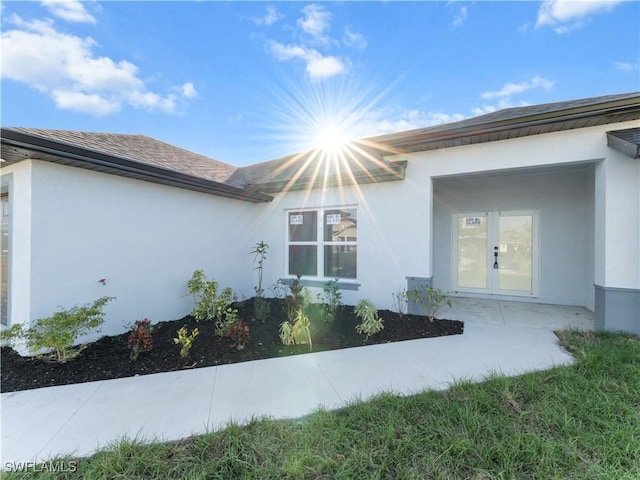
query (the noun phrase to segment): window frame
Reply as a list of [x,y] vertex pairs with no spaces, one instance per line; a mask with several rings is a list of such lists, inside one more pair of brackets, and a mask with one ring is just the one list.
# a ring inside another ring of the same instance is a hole
[[[354,209],[357,221],[358,205],[348,204],[344,205],[302,208],[293,208],[285,210],[285,272],[287,278],[295,278],[295,273],[289,273],[290,261],[289,251],[291,246],[298,245],[307,245],[316,246],[316,275],[301,275],[302,279],[316,280],[324,282],[337,279],[342,283],[356,283],[358,279],[358,235],[356,235],[356,240],[336,241],[325,241],[325,213],[335,210],[343,210]],[[334,246],[356,247],[356,277],[325,276],[325,247]],[[305,212],[316,212],[316,241],[294,241],[290,240],[290,215]]]

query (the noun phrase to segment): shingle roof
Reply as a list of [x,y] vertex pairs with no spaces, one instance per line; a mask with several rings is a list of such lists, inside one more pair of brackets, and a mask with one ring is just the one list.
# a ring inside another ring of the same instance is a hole
[[309,151],[239,168],[231,165],[142,135],[82,132],[28,128],[14,128],[6,129],[57,143],[63,150],[65,145],[108,155],[147,166],[147,169],[160,168],[205,181],[215,182],[229,188],[237,188],[248,191],[278,192],[286,188],[307,188],[325,184],[322,179],[329,179],[338,184],[351,180],[360,183],[403,179],[405,162],[388,162],[384,156],[487,142],[556,131],[640,119],[640,93],[636,92],[505,109],[456,122],[374,137],[354,142],[351,151],[338,162],[318,162],[317,152]]
[[148,137],[144,135],[117,134],[29,128],[11,128],[11,130],[56,141],[123,158],[163,168],[217,182],[226,183],[237,168],[231,165]]
[[337,161],[328,160],[325,164],[316,160],[328,158],[322,152],[315,150],[292,155],[240,168],[234,176],[247,184],[255,184],[288,181],[295,177],[302,179],[308,179],[323,174],[336,174],[339,168],[347,169],[356,175],[380,168],[386,168],[388,164],[377,151],[363,145],[355,144]]

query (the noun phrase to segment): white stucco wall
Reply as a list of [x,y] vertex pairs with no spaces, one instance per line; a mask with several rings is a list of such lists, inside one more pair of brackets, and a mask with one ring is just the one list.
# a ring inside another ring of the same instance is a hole
[[[34,319],[48,316],[60,305],[67,307],[88,302],[105,295],[118,297],[105,309],[108,314],[102,334],[122,332],[127,324],[146,317],[154,322],[179,318],[190,312],[193,306],[191,298],[187,296],[186,283],[195,269],[203,268],[210,277],[242,294],[247,294],[246,278],[251,275],[250,240],[246,235],[247,220],[253,217],[252,204],[161,185],[44,162],[32,162],[31,171],[32,188],[31,293],[30,318]],[[106,279],[106,286],[98,282],[102,278]]]
[[[289,277],[286,270],[287,240],[286,211],[305,208],[328,208],[348,205],[357,207],[358,222],[357,279],[353,282],[361,284],[357,291],[343,290],[343,303],[354,304],[362,298],[371,299],[380,308],[392,308],[392,291],[406,286],[406,275],[426,276],[429,265],[428,258],[429,212],[428,205],[429,191],[408,182],[391,182],[379,184],[363,185],[358,187],[330,188],[324,190],[302,191],[279,194],[272,203],[258,206],[261,211],[253,223],[252,237],[265,240],[272,248],[265,266],[265,285],[269,286],[281,278]],[[311,289],[314,295],[322,289]]]

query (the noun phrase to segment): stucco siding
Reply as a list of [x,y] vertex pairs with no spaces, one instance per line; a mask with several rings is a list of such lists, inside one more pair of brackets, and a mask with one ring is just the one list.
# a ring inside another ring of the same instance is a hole
[[[372,300],[381,308],[391,308],[392,290],[406,286],[406,275],[427,275],[429,264],[429,207],[430,189],[410,181],[410,172],[407,172],[407,181],[319,190],[292,192],[278,195],[272,203],[260,206],[261,212],[257,217],[253,231],[255,239],[264,239],[271,247],[270,255],[265,265],[265,281],[268,286],[284,277],[288,277],[286,269],[287,239],[286,211],[298,209],[349,206],[357,207],[358,222],[357,277],[353,282],[360,285],[357,291],[343,290],[343,301],[348,304],[354,304],[363,297]],[[311,289],[315,295],[321,289]]]
[[60,305],[66,307],[90,301],[104,295],[118,297],[106,309],[108,316],[102,334],[122,332],[133,321],[147,317],[154,322],[179,318],[191,311],[193,301],[187,296],[186,283],[195,269],[201,268],[223,285],[232,287],[240,294],[246,293],[246,278],[251,272],[248,240],[245,232],[247,223],[252,217],[251,204],[135,180],[42,162],[32,162],[32,232],[31,319],[48,316]]

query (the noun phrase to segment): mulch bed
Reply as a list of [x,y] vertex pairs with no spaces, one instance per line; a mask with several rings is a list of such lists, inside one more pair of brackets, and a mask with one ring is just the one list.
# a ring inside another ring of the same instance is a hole
[[[354,327],[361,322],[355,315],[351,306],[342,306],[333,323],[312,320],[312,350],[306,345],[284,346],[279,339],[279,324],[286,318],[283,300],[269,299],[271,310],[269,318],[264,322],[253,319],[253,302],[249,300],[236,304],[240,318],[250,327],[251,339],[243,350],[235,349],[231,338],[215,336],[213,321],[196,322],[190,315],[179,320],[162,322],[153,325],[153,350],[141,353],[137,361],[132,361],[127,343],[128,333],[116,336],[108,336],[88,345],[79,356],[65,363],[56,363],[34,357],[24,357],[7,347],[1,348],[1,393],[59,385],[79,383],[219,365],[305,353],[423,338],[462,334],[464,325],[461,321],[436,319],[433,323],[421,316],[404,314],[401,319],[397,313],[386,310],[379,311],[379,315],[384,321],[384,330],[367,338],[357,333]],[[175,344],[176,331],[184,325],[190,330],[197,327],[200,331],[187,358],[181,358],[179,354],[180,346]]]

